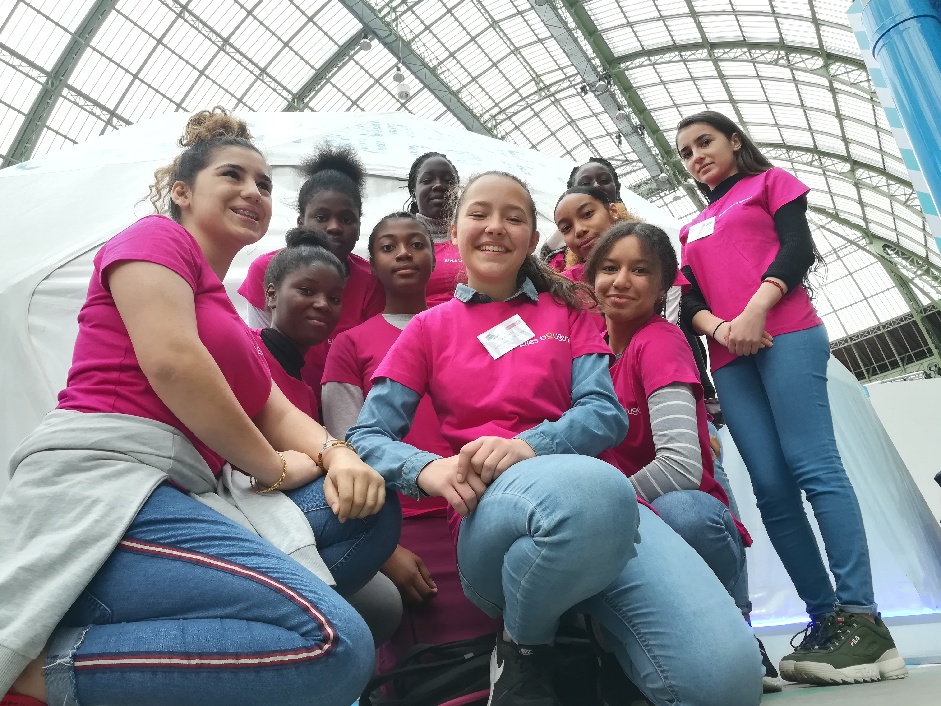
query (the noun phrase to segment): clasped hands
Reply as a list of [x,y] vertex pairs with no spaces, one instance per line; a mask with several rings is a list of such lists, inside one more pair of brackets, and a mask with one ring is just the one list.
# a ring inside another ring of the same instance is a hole
[[465,516],[474,510],[487,487],[501,474],[515,463],[536,456],[535,452],[529,444],[521,439],[486,436],[464,445],[457,455],[432,461],[419,472],[417,483],[420,489],[430,496],[443,497],[460,515]]

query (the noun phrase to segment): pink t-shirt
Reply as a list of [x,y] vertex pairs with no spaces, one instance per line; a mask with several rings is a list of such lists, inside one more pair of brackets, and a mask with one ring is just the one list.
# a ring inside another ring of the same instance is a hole
[[[356,385],[367,395],[371,389],[373,374],[401,333],[400,329],[388,323],[380,314],[337,336],[327,357],[322,383],[336,382]],[[450,447],[441,436],[439,423],[430,399],[426,396],[420,400],[411,429],[403,441],[419,449],[445,457],[452,455]],[[401,499],[403,518],[426,514],[444,516],[447,503],[443,498],[424,498],[417,501],[403,495]]]
[[566,251],[564,250],[553,255],[547,262],[548,267],[559,273],[563,272],[566,268]]
[[453,298],[455,289],[463,270],[463,264],[458,247],[447,241],[434,244],[436,262],[435,267],[426,286],[426,299],[428,306],[432,307],[445,302]]
[[[780,207],[808,193],[809,189],[795,177],[780,168],[773,168],[761,174],[740,179],[722,198],[711,204],[692,221],[681,229],[682,263],[690,266],[708,305],[715,315],[727,321],[739,315],[760,285],[763,275],[780,250],[780,241],[774,226],[773,216]],[[795,286],[767,313],[766,330],[772,336],[806,329],[822,324],[804,286]],[[710,337],[708,341],[712,371],[716,370],[734,360],[735,356]]]
[[579,263],[561,272],[562,276],[576,282],[583,282],[583,275],[586,263]]
[[301,379],[295,378],[288,374],[274,355],[265,344],[261,337],[261,329],[252,329],[257,344],[263,352],[270,371],[272,379],[290,402],[301,411],[316,420],[319,407],[319,398],[311,387]]
[[[707,424],[707,416],[699,374],[689,345],[679,327],[655,315],[635,333],[621,358],[610,367],[616,395],[628,414],[629,426],[625,440],[609,451],[606,459],[630,477],[656,458],[647,400],[654,392],[673,383],[682,383],[690,386],[695,397],[698,434],[703,468],[703,475],[699,490],[708,493],[728,506],[726,493],[714,478],[714,465]],[[745,527],[736,519],[736,524],[746,546],[750,546],[751,540]]]
[[[336,336],[382,311],[385,305],[384,292],[377,278],[372,273],[368,261],[354,254],[347,256],[349,275],[344,289],[341,317],[332,335],[323,343],[310,349],[305,358],[305,364],[301,373],[304,380],[315,392],[318,411],[320,406],[320,385],[329,348]],[[266,306],[264,280],[264,275],[268,265],[278,250],[257,257],[251,264],[245,280],[237,291],[254,307],[264,310]]]
[[[577,312],[555,302],[549,293],[541,293],[537,303],[521,295],[508,302],[466,304],[457,298],[417,315],[401,334],[373,375],[373,379],[389,378],[422,395],[429,395],[440,423],[442,435],[454,455],[467,443],[483,436],[513,437],[546,421],[557,421],[572,405],[571,376],[573,359],[591,353],[611,354],[588,312]],[[535,335],[531,340],[494,360],[476,337],[515,315],[519,315]],[[455,540],[461,516],[449,511],[449,523]]]
[[79,328],[66,387],[59,395],[58,408],[89,413],[114,413],[132,415],[165,423],[178,429],[187,436],[215,473],[219,472],[225,461],[196,438],[157,396],[140,367],[128,333],[108,288],[107,268],[115,263],[127,261],[147,261],[164,266],[184,279],[193,290],[197,328],[200,339],[215,360],[243,409],[251,418],[260,412],[270,395],[271,377],[263,352],[233,306],[221,282],[209,265],[196,241],[182,226],[164,216],[149,216],[140,220],[104,244],[94,259],[94,269],[85,302],[78,316]]

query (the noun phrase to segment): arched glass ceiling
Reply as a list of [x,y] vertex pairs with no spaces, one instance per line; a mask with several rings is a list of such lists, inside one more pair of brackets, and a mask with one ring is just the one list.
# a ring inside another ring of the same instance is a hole
[[[648,0],[641,2],[555,0],[537,8],[530,0],[150,0],[0,0],[0,156],[5,166],[167,111],[189,111],[217,104],[244,111],[311,110],[408,111],[574,160],[602,154],[618,165],[623,182],[685,220],[702,206],[673,150],[674,127],[681,116],[709,107],[733,115],[776,163],[796,174],[811,187],[811,217],[817,243],[827,262],[825,283],[817,299],[834,339],[865,329],[941,297],[937,274],[941,262],[846,19],[847,0]],[[905,298],[887,272],[901,256],[912,272],[928,272]],[[400,62],[412,87],[413,96],[404,104],[394,96],[392,74]],[[607,76],[609,88],[600,94],[581,88]],[[369,51],[357,48],[365,28],[373,41]],[[614,120],[618,108],[629,114],[628,120]]]

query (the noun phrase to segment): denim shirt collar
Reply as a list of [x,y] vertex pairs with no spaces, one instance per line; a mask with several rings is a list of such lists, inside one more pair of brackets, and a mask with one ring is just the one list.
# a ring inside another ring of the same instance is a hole
[[[456,288],[454,297],[465,303],[492,303],[494,300],[487,295],[477,291],[465,283],[459,283]],[[524,296],[535,302],[538,300],[539,295],[532,281],[528,278],[524,278],[521,284],[515,293],[505,301],[510,301],[521,296]]]

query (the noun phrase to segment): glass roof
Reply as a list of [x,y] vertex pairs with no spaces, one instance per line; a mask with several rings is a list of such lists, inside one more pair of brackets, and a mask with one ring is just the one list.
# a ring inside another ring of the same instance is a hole
[[[155,115],[222,104],[236,111],[406,111],[451,125],[467,124],[467,117],[449,109],[457,101],[469,110],[479,129],[516,144],[578,161],[597,154],[617,164],[623,182],[685,220],[702,206],[672,147],[679,118],[706,108],[726,112],[742,125],[776,164],[794,173],[810,187],[811,223],[826,266],[818,274],[817,301],[833,339],[845,336],[909,312],[909,304],[873,251],[885,254],[884,244],[937,268],[941,261],[847,20],[848,0],[676,0],[552,2],[537,8],[530,0],[150,0],[0,0],[0,160],[7,166]],[[394,96],[392,74],[400,62],[414,93],[404,104]],[[913,289],[920,304],[941,298],[935,278],[922,278]],[[655,182],[631,144],[654,156],[666,176]],[[582,86],[606,74],[612,104]],[[625,129],[616,123],[608,106],[617,104],[633,114]],[[432,72],[436,85],[418,80],[417,64]],[[358,48],[365,29],[373,41],[370,50]]]

